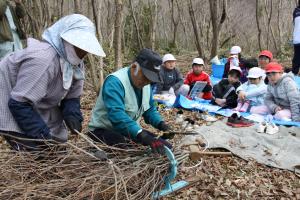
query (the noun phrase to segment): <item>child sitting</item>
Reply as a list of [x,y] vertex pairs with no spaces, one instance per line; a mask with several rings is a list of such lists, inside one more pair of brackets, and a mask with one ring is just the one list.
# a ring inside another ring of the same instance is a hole
[[239,80],[242,72],[240,68],[238,67],[231,67],[228,74],[228,78],[223,78],[218,84],[214,85],[212,95],[213,93],[212,102],[210,103],[221,106],[223,108],[235,108],[237,105],[237,99],[238,97],[236,93],[236,90],[241,84]]
[[239,67],[240,67],[241,71],[240,81],[243,83],[247,81],[247,77],[246,79],[247,73],[247,69],[245,65],[245,60],[246,59],[242,58],[241,51],[241,47],[237,46],[232,46],[230,50],[230,55],[224,68],[223,78],[227,78],[228,76],[229,71],[232,66]]
[[259,106],[264,105],[264,95],[267,91],[267,87],[263,80],[264,74],[265,74],[263,70],[257,67],[254,67],[249,70],[247,78],[248,78],[248,81],[237,88],[238,100],[238,104],[236,108],[234,109],[235,111],[246,112],[252,107],[255,106]]
[[182,88],[181,89],[186,91],[180,93],[186,93],[186,95],[190,92],[197,81],[202,81],[207,83],[203,90],[202,91],[198,96],[200,98],[207,99],[205,100],[210,100],[212,97],[212,88],[210,79],[209,75],[205,72],[203,71],[204,69],[204,63],[203,59],[199,58],[194,58],[196,59],[193,59],[192,67],[192,71],[188,73],[185,80],[184,79],[184,84]]
[[260,106],[259,110],[261,113],[259,114],[267,114],[269,111],[271,114],[275,114],[274,117],[276,119],[283,120],[287,120],[300,121],[300,93],[294,80],[293,73],[283,74],[283,67],[279,64],[275,62],[270,62],[272,63],[267,64],[265,69],[269,82],[267,88],[267,92],[265,97],[264,102],[266,106]]
[[180,87],[183,85],[183,80],[182,75],[179,70],[179,69],[176,68],[176,61],[175,57],[171,54],[167,54],[163,56],[163,62],[162,67],[160,71],[160,75],[163,81],[162,83],[158,83],[156,86],[156,94],[168,94],[177,95]]

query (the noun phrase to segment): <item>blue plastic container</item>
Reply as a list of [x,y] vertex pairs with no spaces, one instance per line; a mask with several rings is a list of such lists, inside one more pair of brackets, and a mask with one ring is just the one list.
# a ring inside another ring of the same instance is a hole
[[217,64],[212,64],[212,76],[218,78],[222,78],[224,72],[224,68],[225,64],[215,65]]
[[217,65],[216,64],[212,64],[212,76],[218,78],[222,78],[224,72],[224,68],[227,61],[227,59],[225,58],[221,59],[220,60],[221,64]]

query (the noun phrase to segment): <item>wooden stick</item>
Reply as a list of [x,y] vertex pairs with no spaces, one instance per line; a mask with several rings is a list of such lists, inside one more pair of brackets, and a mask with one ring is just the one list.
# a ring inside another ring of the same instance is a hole
[[204,151],[200,151],[198,146],[196,145],[191,145],[189,146],[190,154],[190,159],[194,161],[197,160],[198,160],[205,155],[212,156],[232,156],[232,153],[230,152],[212,152]]

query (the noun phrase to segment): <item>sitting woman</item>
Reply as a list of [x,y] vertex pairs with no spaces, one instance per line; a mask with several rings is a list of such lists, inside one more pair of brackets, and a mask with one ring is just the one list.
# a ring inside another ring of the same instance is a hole
[[267,87],[264,82],[263,79],[264,74],[265,74],[263,70],[257,67],[252,67],[249,71],[247,78],[248,78],[248,81],[237,88],[238,100],[238,104],[236,108],[234,109],[235,111],[246,112],[250,110],[250,112],[251,112],[250,108],[254,108],[258,106],[264,105],[264,95],[267,91]]

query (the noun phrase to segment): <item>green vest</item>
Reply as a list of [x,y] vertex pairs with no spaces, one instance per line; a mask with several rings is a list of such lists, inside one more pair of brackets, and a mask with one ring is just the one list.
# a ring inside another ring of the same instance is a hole
[[[150,103],[150,94],[151,90],[150,85],[143,86],[142,96],[142,100],[141,107],[138,107],[138,103],[134,89],[130,81],[128,74],[129,67],[125,67],[113,73],[108,76],[114,76],[118,78],[122,84],[125,91],[124,103],[125,105],[125,111],[130,117],[130,118],[139,123],[140,119],[144,112],[150,108],[149,101]],[[98,128],[102,128],[110,130],[113,130],[113,127],[111,123],[108,118],[107,108],[105,107],[102,96],[102,89],[101,89],[94,108],[93,109],[91,119],[89,123],[89,129],[92,131]],[[123,131],[126,132],[126,130]]]

